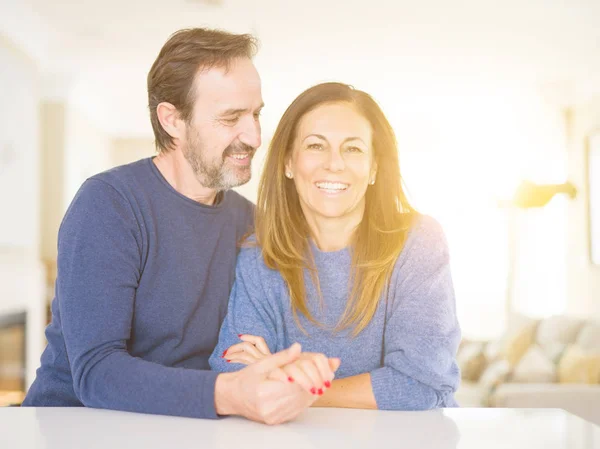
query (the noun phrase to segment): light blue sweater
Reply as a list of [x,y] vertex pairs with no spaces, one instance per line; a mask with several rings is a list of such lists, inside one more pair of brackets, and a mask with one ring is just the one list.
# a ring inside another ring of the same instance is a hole
[[262,335],[272,352],[280,351],[295,342],[301,343],[304,351],[320,352],[330,357],[339,357],[342,362],[335,378],[342,378],[369,372],[378,409],[417,410],[457,406],[453,394],[459,385],[460,377],[455,357],[461,334],[456,315],[454,290],[451,278],[447,245],[442,229],[435,220],[427,216],[421,216],[409,234],[406,244],[394,267],[387,299],[382,295],[376,313],[368,326],[354,339],[349,328],[337,334],[332,332],[345,308],[349,292],[348,283],[351,265],[351,253],[349,248],[333,252],[323,252],[311,243],[319,278],[323,299],[322,308],[309,273],[305,273],[308,307],[313,315],[325,328],[316,326],[300,315],[300,321],[308,336],[299,329],[292,314],[287,286],[279,273],[266,267],[258,247],[244,248],[238,258],[235,281],[230,297],[227,316],[221,327],[218,344],[209,360],[212,369],[221,372],[240,370],[244,365],[229,363],[221,357],[223,351],[239,341],[238,334]]

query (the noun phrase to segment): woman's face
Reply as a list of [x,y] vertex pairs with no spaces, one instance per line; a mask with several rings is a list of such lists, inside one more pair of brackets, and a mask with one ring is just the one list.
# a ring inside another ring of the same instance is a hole
[[296,187],[304,214],[308,220],[319,217],[328,218],[357,218],[359,222],[364,212],[365,196],[369,183],[375,180],[375,168],[372,145],[372,130],[369,122],[348,103],[328,103],[320,106],[303,116],[299,123],[291,155],[286,165],[286,177],[291,175]]

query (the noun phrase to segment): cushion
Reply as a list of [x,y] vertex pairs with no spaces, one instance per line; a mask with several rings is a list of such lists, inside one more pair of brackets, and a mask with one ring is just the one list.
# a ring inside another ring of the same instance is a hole
[[533,321],[526,324],[512,334],[508,336],[503,346],[502,353],[503,357],[508,361],[510,367],[516,366],[520,359],[527,351],[533,342],[536,332],[537,322]]
[[513,370],[510,378],[510,382],[517,383],[547,383],[556,382],[557,378],[556,366],[543,350],[539,346],[534,344],[526,352]]
[[596,352],[587,351],[576,345],[571,345],[565,351],[559,362],[558,369],[558,378],[560,383],[572,383],[595,384],[600,383],[600,351]]
[[576,342],[577,346],[578,346],[585,351],[594,352],[600,352],[600,324],[598,323],[590,322],[583,326],[583,327],[579,333]]
[[486,390],[489,391],[505,381],[508,376],[510,372],[510,366],[507,360],[500,359],[489,364],[482,373],[479,380],[480,385]]
[[486,359],[484,353],[485,344],[481,342],[465,342],[461,347],[457,355],[457,362],[461,370],[461,376],[463,380],[476,382],[477,381],[486,365]]
[[565,345],[574,343],[580,330],[583,326],[583,321],[576,318],[565,316],[553,316],[540,321],[536,334],[536,341],[543,350],[546,346],[551,346],[557,343],[561,343]]
[[535,319],[519,314],[512,314],[507,324],[507,329],[501,338],[490,341],[485,347],[484,352],[488,363],[505,358],[505,350],[508,345],[514,348],[514,344],[518,342],[519,338],[524,331],[537,323]]

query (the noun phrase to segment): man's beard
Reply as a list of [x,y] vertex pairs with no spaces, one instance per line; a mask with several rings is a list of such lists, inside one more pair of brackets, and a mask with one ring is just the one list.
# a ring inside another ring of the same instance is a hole
[[217,190],[225,190],[245,184],[251,179],[251,164],[244,166],[233,166],[227,164],[227,157],[233,154],[247,153],[248,157],[252,158],[255,149],[248,145],[241,143],[233,143],[224,150],[221,159],[211,161],[204,157],[202,145],[200,137],[194,127],[190,129],[183,152],[184,156],[190,165],[201,185],[205,187]]

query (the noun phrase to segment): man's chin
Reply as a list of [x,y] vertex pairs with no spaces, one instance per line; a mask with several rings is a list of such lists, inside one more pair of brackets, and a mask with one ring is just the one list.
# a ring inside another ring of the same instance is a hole
[[236,170],[235,173],[232,173],[225,179],[223,184],[228,186],[230,186],[226,188],[232,188],[241,186],[248,183],[251,179],[251,171],[249,167],[241,173],[240,170]]

